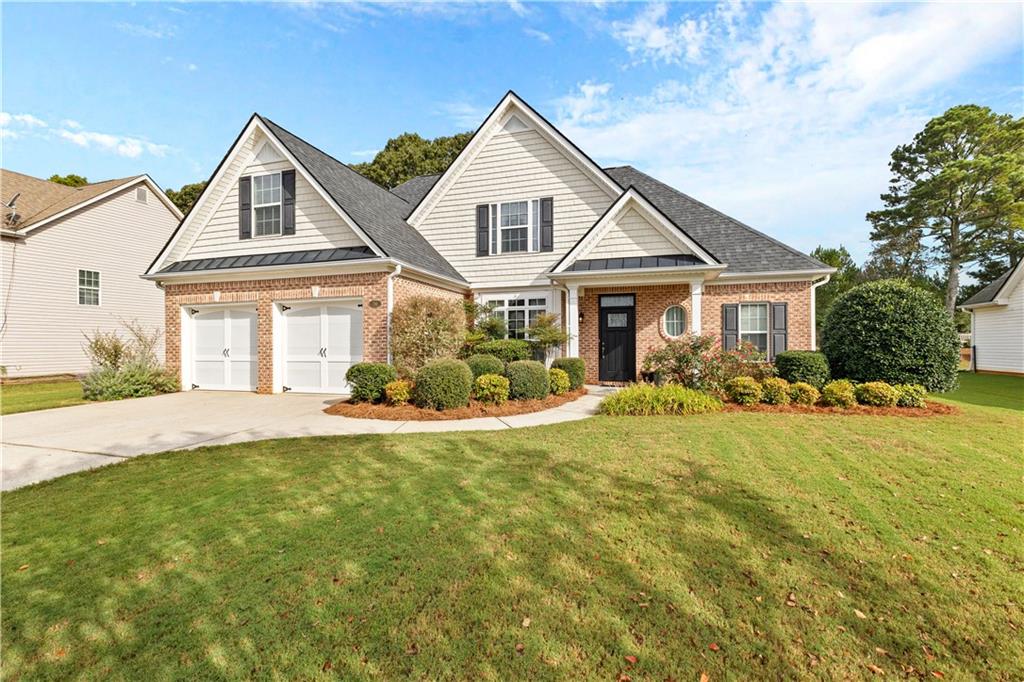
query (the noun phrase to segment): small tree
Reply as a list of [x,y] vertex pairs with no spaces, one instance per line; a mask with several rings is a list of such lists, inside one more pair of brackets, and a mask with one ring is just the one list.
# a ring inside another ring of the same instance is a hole
[[568,340],[568,335],[562,328],[558,315],[550,313],[539,313],[528,329],[528,339],[537,355],[546,358],[548,351],[561,346]]
[[48,181],[76,188],[89,184],[86,177],[75,174],[69,174],[62,176],[58,174],[49,176]]
[[410,376],[433,359],[454,357],[462,346],[466,333],[466,318],[462,303],[424,296],[417,296],[407,300],[392,313],[392,348],[395,366],[401,375]]

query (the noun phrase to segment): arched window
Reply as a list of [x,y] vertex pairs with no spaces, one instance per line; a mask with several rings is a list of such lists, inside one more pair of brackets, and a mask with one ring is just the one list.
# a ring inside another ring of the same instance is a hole
[[674,305],[667,308],[664,314],[664,327],[666,335],[674,338],[682,335],[686,329],[686,312],[682,306]]

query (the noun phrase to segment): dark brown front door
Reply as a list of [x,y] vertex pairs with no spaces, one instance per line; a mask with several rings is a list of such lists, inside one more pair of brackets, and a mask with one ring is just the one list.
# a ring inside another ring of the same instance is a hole
[[599,381],[634,381],[636,372],[635,363],[635,298],[631,295],[610,295],[599,297],[599,338],[600,342]]

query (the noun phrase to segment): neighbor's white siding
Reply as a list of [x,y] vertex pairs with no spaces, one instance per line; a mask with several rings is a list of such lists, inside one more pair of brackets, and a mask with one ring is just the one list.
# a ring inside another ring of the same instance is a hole
[[[513,133],[499,132],[490,139],[419,226],[424,237],[474,286],[527,286],[550,285],[544,274],[582,237],[612,203],[612,199],[561,152],[533,129]],[[529,253],[476,257],[476,208],[478,204],[537,198],[553,196],[554,218],[554,252]]]
[[668,239],[633,208],[631,208],[612,224],[594,247],[581,258],[585,259],[667,255],[689,252]]
[[[0,362],[12,377],[81,372],[89,370],[89,362],[83,350],[84,335],[97,331],[123,330],[122,320],[137,320],[147,328],[163,330],[164,322],[163,292],[151,282],[140,279],[177,224],[178,218],[150,191],[147,203],[136,202],[135,184],[110,197],[32,232],[23,240],[3,239],[0,278]],[[78,305],[78,269],[100,271],[101,306]],[[158,349],[162,361],[164,347]]]
[[1008,297],[1008,305],[974,309],[974,343],[976,355],[976,369],[983,370],[1024,373],[1024,285],[1018,284]]

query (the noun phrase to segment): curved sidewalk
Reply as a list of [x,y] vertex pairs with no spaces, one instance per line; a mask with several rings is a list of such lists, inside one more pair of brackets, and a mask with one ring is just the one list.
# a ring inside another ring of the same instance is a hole
[[277,438],[313,436],[497,430],[551,424],[583,419],[596,413],[601,398],[614,389],[593,386],[587,395],[556,408],[523,415],[443,421],[394,421],[359,419],[324,414],[323,407],[336,401],[337,397],[292,394],[264,396],[247,393],[217,392],[190,392],[114,402],[91,404],[10,415],[2,418],[2,473],[0,485],[4,491],[144,454]]

